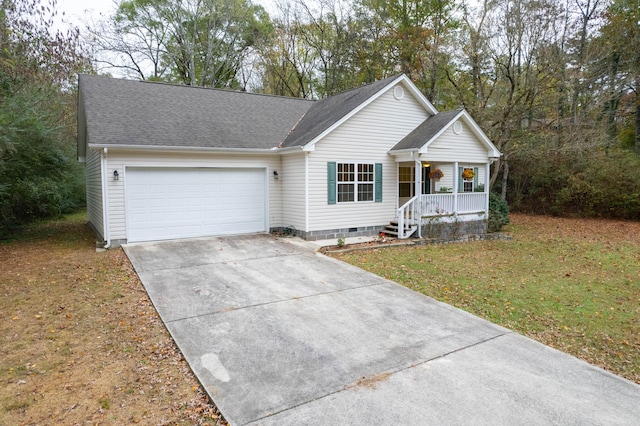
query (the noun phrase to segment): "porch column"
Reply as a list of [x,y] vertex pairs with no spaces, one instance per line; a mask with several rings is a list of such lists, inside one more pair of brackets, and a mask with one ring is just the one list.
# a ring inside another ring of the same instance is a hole
[[490,187],[489,189],[490,181],[490,163],[486,164],[485,178],[485,182],[484,186],[486,195],[485,204],[485,218],[487,218],[488,220],[489,214],[489,197]]
[[458,175],[458,161],[454,162],[453,175],[453,183],[454,205],[454,214],[456,214],[457,216],[458,208],[458,179],[460,178]]
[[421,188],[422,170],[421,172],[422,166],[422,162],[418,160],[415,160],[414,173],[414,184],[415,188],[414,189],[414,193],[416,196],[421,195]]
[[422,176],[422,162],[419,160],[415,160],[414,173],[414,187],[415,185],[414,192],[415,196],[417,196],[417,208],[414,208],[414,220],[418,227],[418,237],[421,238],[422,206],[421,182]]

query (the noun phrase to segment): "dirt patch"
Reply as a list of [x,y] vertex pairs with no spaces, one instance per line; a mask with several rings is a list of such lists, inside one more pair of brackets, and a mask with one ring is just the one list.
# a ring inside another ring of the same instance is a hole
[[82,217],[71,220],[56,222],[36,227],[18,241],[0,244],[0,293],[2,297],[0,304],[0,377],[3,385],[0,391],[0,424],[174,424],[227,425],[200,385],[163,325],[125,254],[120,248],[96,254],[94,238]]
[[352,384],[346,387],[347,389],[356,388],[377,389],[378,384],[384,381],[388,380],[392,373],[387,372],[372,376],[362,377],[357,380]]
[[319,251],[322,253],[327,253],[331,252],[336,253],[345,253],[353,251],[370,249],[377,248],[381,248],[399,246],[413,245],[416,243],[411,240],[400,240],[388,238],[383,241],[371,241],[351,244],[347,244],[340,246],[335,245],[333,246],[322,247]]

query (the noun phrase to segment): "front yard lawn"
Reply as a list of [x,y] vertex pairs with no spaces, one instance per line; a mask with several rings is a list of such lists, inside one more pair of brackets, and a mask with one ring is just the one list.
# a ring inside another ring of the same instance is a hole
[[119,248],[96,254],[94,236],[86,224],[86,214],[79,214],[61,220],[38,224],[13,241],[0,243],[0,425],[29,424],[187,424],[225,424],[194,376],[161,321],[123,251]]
[[333,256],[501,325],[580,358],[640,384],[640,222],[554,218],[538,216],[512,215],[512,222],[506,232],[514,237],[512,241],[501,240],[429,246],[395,247],[345,253],[332,253]]

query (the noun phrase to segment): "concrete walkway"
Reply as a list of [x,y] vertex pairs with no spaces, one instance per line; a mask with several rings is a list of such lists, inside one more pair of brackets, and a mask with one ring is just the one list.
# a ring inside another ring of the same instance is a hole
[[297,239],[278,239],[263,235],[132,244],[124,247],[159,313],[196,375],[230,424],[290,425],[383,424],[414,425],[474,424],[479,425],[637,425],[640,421],[640,386],[498,326],[362,270],[316,253],[314,246]]

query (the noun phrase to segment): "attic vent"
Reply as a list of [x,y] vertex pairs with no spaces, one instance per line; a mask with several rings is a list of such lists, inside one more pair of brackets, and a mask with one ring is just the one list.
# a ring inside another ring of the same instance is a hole
[[459,135],[462,131],[462,125],[460,121],[456,121],[453,125],[453,130],[455,134]]
[[399,100],[403,98],[404,96],[404,91],[403,87],[399,86],[396,86],[393,91],[394,98],[397,100]]

